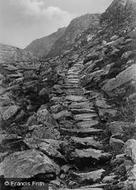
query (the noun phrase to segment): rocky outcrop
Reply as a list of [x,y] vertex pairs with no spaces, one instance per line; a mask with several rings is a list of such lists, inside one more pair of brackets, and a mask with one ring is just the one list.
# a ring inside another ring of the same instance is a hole
[[134,29],[135,31],[135,24],[134,24],[136,21],[136,4],[135,0],[114,0],[112,3],[102,15],[101,18],[101,25],[102,23],[104,28],[105,26],[105,31],[103,32],[107,32],[106,37],[109,35],[113,35],[117,34],[117,35],[125,33]]

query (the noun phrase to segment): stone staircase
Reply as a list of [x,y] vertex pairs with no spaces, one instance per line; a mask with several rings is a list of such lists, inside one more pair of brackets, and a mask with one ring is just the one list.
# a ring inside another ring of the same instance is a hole
[[[83,67],[82,62],[77,62],[69,69],[66,75],[65,79],[65,83],[63,87],[65,92],[65,96],[63,93],[62,103],[65,103],[67,106],[67,111],[70,113],[61,118],[59,118],[60,130],[62,137],[68,139],[65,149],[66,151],[68,146],[74,148],[67,152],[66,158],[71,165],[74,165],[78,168],[70,173],[69,172],[68,178],[67,185],[70,189],[76,188],[76,190],[81,189],[96,190],[100,190],[104,189],[105,185],[102,181],[102,179],[107,172],[106,169],[112,156],[109,152],[105,152],[105,150],[102,137],[103,137],[104,130],[101,126],[100,120],[95,109],[93,101],[88,100],[85,94],[85,90],[81,87],[80,80],[80,74]],[[70,123],[69,125],[65,125],[66,122]]]

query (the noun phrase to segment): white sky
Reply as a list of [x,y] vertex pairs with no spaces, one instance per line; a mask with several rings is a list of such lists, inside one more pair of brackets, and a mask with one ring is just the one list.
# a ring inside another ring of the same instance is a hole
[[33,40],[47,35],[51,33],[56,31],[59,27],[67,26],[74,17],[82,15],[88,13],[102,13],[110,4],[113,0],[0,0],[0,42],[3,43],[23,48],[27,45]]

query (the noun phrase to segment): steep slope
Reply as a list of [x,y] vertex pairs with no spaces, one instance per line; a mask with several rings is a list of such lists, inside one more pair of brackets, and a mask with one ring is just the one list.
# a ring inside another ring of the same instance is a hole
[[106,33],[107,31],[107,35],[112,34],[118,33],[118,35],[122,33],[122,34],[130,30],[134,29],[136,21],[136,1],[134,0],[114,0],[112,3],[102,15],[100,21],[102,25],[105,29],[104,32]]
[[[125,25],[128,29],[125,33],[118,29],[119,23],[113,33],[109,22],[103,26],[88,41],[89,29],[74,44],[77,48],[64,53],[59,56],[45,60],[41,64],[39,68],[30,68],[27,71],[18,69],[19,75],[10,75],[9,78],[10,83],[1,79],[1,83],[7,86],[10,94],[10,100],[1,104],[2,113],[1,111],[0,152],[0,174],[3,178],[18,177],[25,179],[28,181],[38,180],[49,183],[50,189],[67,190],[73,189],[78,190],[135,190],[136,178],[136,108],[136,45],[136,37],[135,32],[131,26],[135,26],[134,19],[126,25],[125,19],[121,25]],[[34,186],[30,187],[28,184],[28,187],[11,188],[14,190],[20,190],[28,189],[33,190]],[[130,9],[132,16],[135,11],[134,5]],[[84,47],[78,42],[84,41]],[[112,12],[112,5],[108,11]],[[104,36],[110,31],[107,38]],[[116,14],[120,14],[115,8]],[[106,19],[102,21],[107,23]],[[39,186],[34,188],[38,190]],[[118,0],[119,3],[123,1]],[[127,0],[127,3],[131,2]]]
[[58,31],[48,36],[35,40],[25,48],[25,50],[30,51],[35,55],[39,57],[43,57],[42,56],[46,57],[46,56],[49,52],[54,44],[58,39],[62,37],[65,31],[65,27],[63,28],[58,29]]
[[94,32],[94,28],[95,29],[98,27],[99,23],[99,19],[100,15],[98,14],[87,14],[80,17],[76,18],[73,20],[71,22],[68,27],[67,27],[65,32],[63,36],[55,42],[54,46],[53,46],[48,55],[48,57],[59,55],[63,52],[71,48],[73,43],[74,43],[76,38],[81,35],[81,33],[89,28],[92,28],[92,33]]

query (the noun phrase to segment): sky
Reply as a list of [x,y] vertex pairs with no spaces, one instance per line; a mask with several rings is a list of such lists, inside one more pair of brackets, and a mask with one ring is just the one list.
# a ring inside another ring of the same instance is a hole
[[88,13],[101,13],[111,4],[112,0],[0,0],[0,43],[12,45],[20,48],[24,48],[32,41],[36,39],[41,37],[46,36],[54,32],[59,28],[68,25],[72,19],[78,16]]

